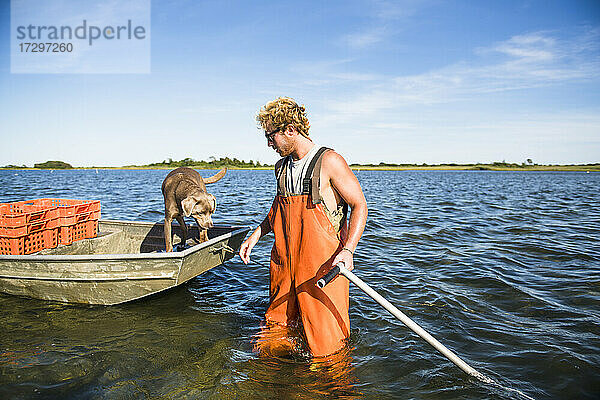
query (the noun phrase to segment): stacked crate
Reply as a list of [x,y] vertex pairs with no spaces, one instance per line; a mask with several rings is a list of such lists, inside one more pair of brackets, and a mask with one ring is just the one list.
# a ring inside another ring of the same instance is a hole
[[11,254],[15,255],[30,254],[48,248],[56,247],[58,243],[59,227],[59,211],[57,207],[46,207],[34,204],[30,202],[18,202],[10,203],[0,204],[0,254]]
[[100,201],[45,198],[27,201],[0,204],[0,254],[30,254],[44,249],[53,248],[59,244],[68,245],[75,241],[97,236],[98,224],[100,217]]

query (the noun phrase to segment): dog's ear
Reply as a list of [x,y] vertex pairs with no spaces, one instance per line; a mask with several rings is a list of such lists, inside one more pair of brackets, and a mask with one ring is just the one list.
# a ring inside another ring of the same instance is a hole
[[210,194],[210,200],[213,200],[210,202],[212,209],[211,213],[214,213],[216,209],[217,204],[216,199],[214,195]]
[[192,196],[189,196],[182,200],[181,203],[183,211],[185,217],[189,217],[191,214],[193,209],[197,202],[196,198]]

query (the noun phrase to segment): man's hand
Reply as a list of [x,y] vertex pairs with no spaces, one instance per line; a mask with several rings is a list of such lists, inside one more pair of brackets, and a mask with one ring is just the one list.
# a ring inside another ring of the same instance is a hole
[[333,264],[333,266],[337,265],[339,262],[343,262],[345,268],[352,272],[353,268],[353,254],[349,251],[347,249],[343,249],[334,259]]
[[250,255],[253,247],[254,247],[261,237],[270,232],[271,230],[268,218],[267,216],[263,221],[255,230],[247,240],[243,242],[241,246],[239,251],[239,255],[242,261],[246,264],[248,264],[250,260]]
[[250,256],[252,249],[258,241],[258,237],[256,237],[253,233],[241,246],[239,252],[240,257],[245,264],[248,264],[250,260]]

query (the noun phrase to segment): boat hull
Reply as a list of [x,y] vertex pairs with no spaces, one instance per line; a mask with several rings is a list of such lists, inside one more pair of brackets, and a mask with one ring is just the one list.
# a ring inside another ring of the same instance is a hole
[[[97,238],[81,240],[70,245],[42,251],[33,255],[19,256],[0,255],[0,292],[41,299],[73,303],[113,305],[141,298],[179,285],[221,264],[234,256],[249,230],[247,227],[215,227],[209,230],[209,241],[196,245],[193,239],[199,236],[196,228],[190,229],[190,238],[187,244],[192,246],[183,251],[170,253],[160,252],[164,248],[163,223],[155,223],[112,221],[102,220],[99,224],[99,234]],[[173,230],[175,236],[181,237],[179,227],[174,223]]]

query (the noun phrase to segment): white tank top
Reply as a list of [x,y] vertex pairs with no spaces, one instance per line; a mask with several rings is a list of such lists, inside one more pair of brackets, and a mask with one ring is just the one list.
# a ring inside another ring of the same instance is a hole
[[286,179],[286,189],[289,194],[301,194],[303,189],[302,184],[304,178],[311,160],[312,160],[321,146],[313,145],[310,151],[302,158],[296,161],[294,161],[291,157],[287,164]]

